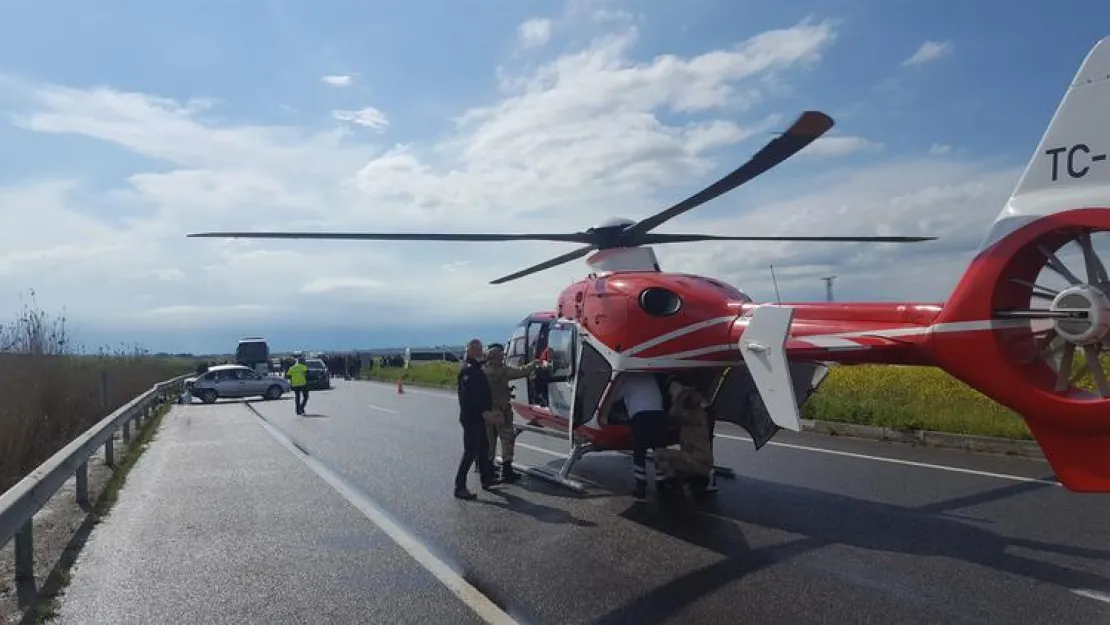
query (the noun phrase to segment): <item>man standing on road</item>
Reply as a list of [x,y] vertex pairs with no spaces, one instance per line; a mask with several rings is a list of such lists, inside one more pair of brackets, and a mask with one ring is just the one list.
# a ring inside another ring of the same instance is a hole
[[303,415],[308,399],[309,394],[307,384],[307,375],[308,369],[304,362],[304,356],[299,354],[296,357],[296,362],[287,370],[286,375],[290,382],[294,394],[296,414]]
[[481,366],[482,344],[479,339],[472,339],[467,343],[465,364],[460,368],[457,378],[458,399],[460,410],[460,423],[463,429],[464,450],[455,479],[454,497],[462,499],[474,499],[475,495],[467,489],[467,480],[470,467],[477,461],[481,478],[482,488],[488,490],[493,486],[500,482],[494,474],[491,460],[488,455],[488,443],[485,425],[485,414],[493,409],[490,386]]
[[492,402],[491,418],[486,422],[486,432],[488,444],[488,457],[492,465],[496,453],[497,443],[500,439],[502,459],[500,478],[502,482],[511,483],[519,479],[513,468],[515,432],[513,425],[513,414],[510,402],[509,381],[529,376],[538,363],[534,362],[519,368],[504,365],[503,345],[496,343],[489,345],[487,362],[482,371],[486,376],[490,387]]

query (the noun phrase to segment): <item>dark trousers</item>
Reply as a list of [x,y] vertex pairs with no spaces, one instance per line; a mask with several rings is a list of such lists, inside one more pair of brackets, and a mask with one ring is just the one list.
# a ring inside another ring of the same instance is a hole
[[[631,429],[634,442],[633,455],[633,476],[637,482],[647,482],[646,465],[646,453],[649,448],[659,448],[664,446],[664,440],[666,424],[666,414],[662,411],[645,411],[632,416],[631,421]],[[659,471],[655,471],[657,480],[662,476]]]
[[305,386],[297,387],[293,387],[296,413],[299,414],[303,414],[309,397],[309,391],[307,385]]
[[468,473],[473,464],[477,462],[483,486],[494,481],[493,464],[488,456],[489,444],[484,420],[468,420],[462,422],[464,451],[458,469],[455,481],[455,489],[466,489]]

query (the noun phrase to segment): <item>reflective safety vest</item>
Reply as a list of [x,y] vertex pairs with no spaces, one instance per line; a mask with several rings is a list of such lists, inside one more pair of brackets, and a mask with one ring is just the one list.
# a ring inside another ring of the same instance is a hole
[[287,373],[287,376],[290,380],[291,385],[294,387],[298,387],[305,386],[307,382],[307,374],[308,370],[307,366],[301,363],[297,363],[290,367]]

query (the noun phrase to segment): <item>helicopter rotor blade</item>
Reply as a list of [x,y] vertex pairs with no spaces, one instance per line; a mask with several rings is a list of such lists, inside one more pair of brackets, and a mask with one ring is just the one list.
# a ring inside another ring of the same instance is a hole
[[877,242],[900,243],[918,242],[935,240],[937,237],[911,236],[726,236],[691,234],[649,233],[637,237],[636,242],[646,244],[654,244],[677,243],[707,241],[786,241],[809,242]]
[[584,256],[597,248],[593,245],[586,246],[543,262],[506,276],[494,280],[489,283],[495,285],[504,283],[513,280],[566,263]]
[[187,237],[212,238],[302,239],[360,240],[437,241],[486,242],[491,241],[523,241],[527,240],[588,243],[594,241],[594,236],[587,233],[513,234],[483,233],[356,233],[334,232],[208,232],[188,234]]
[[831,129],[835,122],[827,114],[817,111],[805,111],[784,133],[769,142],[747,162],[703,190],[676,204],[629,227],[627,233],[633,236],[641,235],[677,216],[699,206],[740,186],[771,169],[797,153]]

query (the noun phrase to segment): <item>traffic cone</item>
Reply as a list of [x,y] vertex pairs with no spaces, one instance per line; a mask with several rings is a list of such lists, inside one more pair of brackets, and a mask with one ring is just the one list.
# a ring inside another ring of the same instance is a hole
[[404,393],[402,381],[403,380],[399,379],[397,381],[397,392],[398,394],[402,394]]

